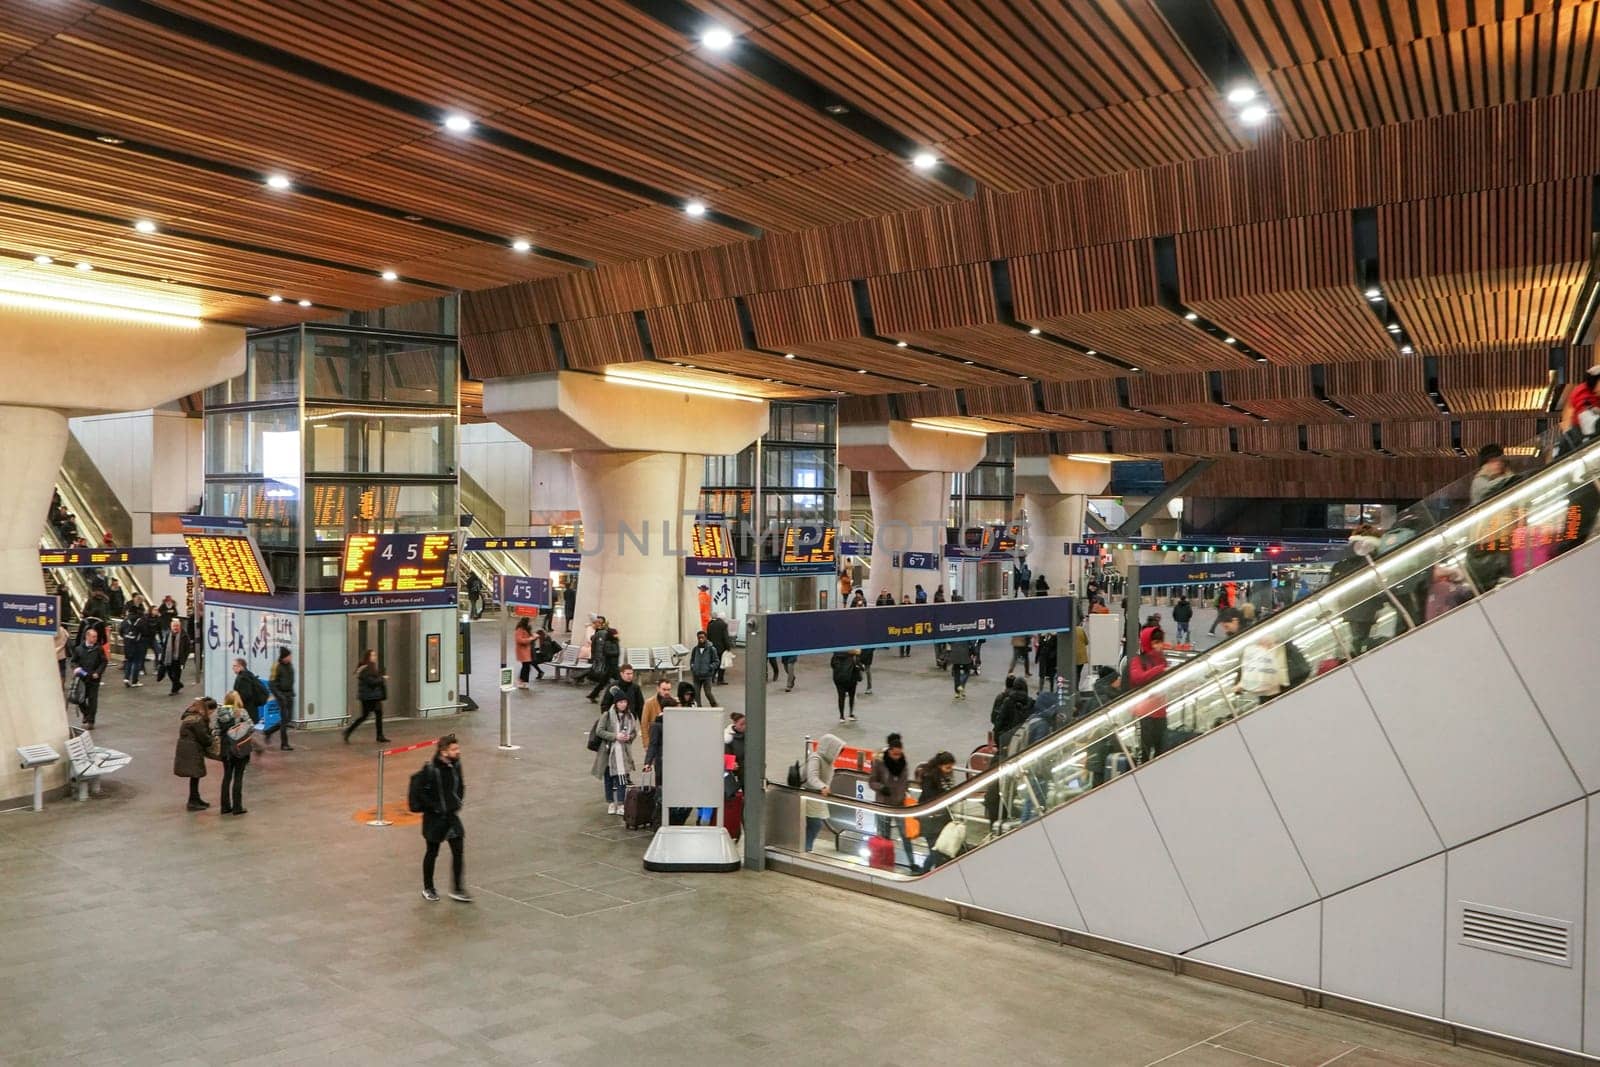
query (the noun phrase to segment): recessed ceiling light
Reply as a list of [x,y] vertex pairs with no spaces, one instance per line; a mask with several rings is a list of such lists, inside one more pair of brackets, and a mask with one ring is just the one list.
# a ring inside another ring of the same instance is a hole
[[1413,346],[1409,344],[1401,345],[1400,352],[1403,354],[1412,354],[1414,350]]
[[1027,330],[1030,335],[1036,336],[1040,335],[1042,331],[1038,327],[1034,327]]
[[1401,327],[1397,324],[1390,323],[1386,327],[1387,330],[1392,333],[1400,333]]
[[832,103],[824,107],[825,112],[832,115],[843,115],[849,113],[850,109],[848,106],[842,103]]
[[1195,321],[1198,319],[1198,315],[1191,311],[1184,315],[1185,320],[1190,321]]
[[1257,89],[1250,85],[1237,85],[1228,92],[1227,97],[1228,102],[1237,106],[1247,104],[1257,96]]
[[45,266],[52,264],[55,261],[48,255],[40,254],[33,257],[33,262],[38,265]]
[[530,251],[532,246],[528,240],[522,239],[515,239],[511,245],[513,251],[520,253],[526,253]]
[[971,366],[974,365],[974,361],[968,360],[962,360],[963,365]]
[[1097,355],[1097,351],[1092,349],[1086,351],[1086,355],[1093,356]]
[[1261,123],[1267,118],[1269,113],[1267,107],[1257,104],[1252,104],[1242,109],[1239,113],[1240,120],[1247,125],[1253,125]]
[[864,375],[868,373],[866,369],[858,369],[857,374]]
[[107,134],[96,135],[96,140],[104,144],[116,146],[124,144],[125,140],[119,136]]
[[307,299],[301,299],[296,303],[303,308],[308,308],[312,306],[312,302]]
[[697,369],[695,365],[689,364],[685,364],[685,369]]
[[292,182],[286,175],[279,173],[275,173],[268,176],[265,180],[265,184],[270,188],[276,190],[287,190],[291,188]]
[[94,269],[91,263],[84,261],[80,261],[75,264],[75,269],[82,272],[88,272]]
[[474,122],[470,117],[459,113],[452,113],[443,119],[443,125],[446,130],[455,133],[466,133],[473,128]]
[[707,48],[713,51],[723,51],[729,48],[735,39],[731,31],[722,26],[713,26],[706,29],[701,35],[701,43]]
[[903,341],[896,341],[896,347],[901,348],[908,347],[907,343]]
[[1380,289],[1376,287],[1371,287],[1366,290],[1364,295],[1370,300],[1380,299],[1382,294]]
[[700,217],[706,214],[707,208],[704,202],[697,200],[690,200],[684,206],[684,211],[692,217]]
[[423,217],[416,214],[404,214],[400,217],[405,221],[412,222],[423,222]]
[[1232,345],[1236,343],[1236,339],[1232,336],[1228,336],[1224,338],[1224,343]]
[[274,293],[274,294],[269,295],[268,300],[274,303],[282,303],[283,297],[279,294]]
[[1131,366],[1129,369],[1134,372],[1140,372],[1141,368],[1137,366]]
[[932,153],[927,151],[922,151],[915,154],[912,158],[911,162],[914,167],[919,170],[929,170],[938,164],[938,157]]
[[929,387],[929,383],[918,383],[920,388],[921,387]]
[[134,227],[139,233],[151,234],[157,232],[157,226],[155,222],[145,219],[140,219],[135,222]]
[[1019,379],[1024,380],[1029,380],[1029,376],[1025,375],[1018,375]]
[[785,353],[784,358],[787,360],[792,360],[796,358],[795,353]]
[[394,281],[398,279],[398,273],[392,270],[384,270],[381,274],[381,278],[386,281]]
[[1259,356],[1254,357],[1256,362],[1264,364],[1264,363],[1268,363],[1266,357],[1257,355]]

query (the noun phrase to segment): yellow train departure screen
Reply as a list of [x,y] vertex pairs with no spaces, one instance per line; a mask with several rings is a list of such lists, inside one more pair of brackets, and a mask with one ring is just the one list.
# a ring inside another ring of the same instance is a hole
[[251,537],[240,534],[204,533],[185,532],[184,538],[194,563],[195,571],[205,588],[216,591],[263,595],[272,595],[274,588],[259,550]]
[[448,584],[450,555],[453,549],[454,534],[443,532],[406,534],[352,534],[346,539],[340,588],[341,593],[411,592],[441,589]]

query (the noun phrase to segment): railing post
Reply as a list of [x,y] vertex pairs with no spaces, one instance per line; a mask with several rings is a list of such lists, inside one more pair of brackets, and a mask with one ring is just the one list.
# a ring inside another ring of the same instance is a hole
[[388,826],[392,823],[384,818],[384,774],[386,758],[386,753],[380,750],[378,764],[377,787],[377,807],[373,818],[367,821],[367,825],[379,827]]

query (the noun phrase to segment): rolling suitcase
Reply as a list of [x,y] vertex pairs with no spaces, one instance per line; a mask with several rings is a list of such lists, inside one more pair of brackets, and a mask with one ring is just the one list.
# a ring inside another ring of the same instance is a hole
[[645,786],[632,786],[626,791],[624,805],[624,827],[629,830],[640,830],[653,829],[659,826],[659,792],[655,787]]
[[738,840],[742,831],[742,813],[744,801],[744,792],[740,790],[732,797],[725,800],[723,813],[726,828],[729,834],[734,840]]
[[895,866],[893,842],[889,838],[881,836],[875,836],[868,839],[868,854],[869,864],[873,869],[892,870]]

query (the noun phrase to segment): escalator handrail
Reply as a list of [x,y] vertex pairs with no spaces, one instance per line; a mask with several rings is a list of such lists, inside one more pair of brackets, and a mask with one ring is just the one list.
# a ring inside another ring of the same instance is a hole
[[[1175,703],[1216,680],[1205,676],[1205,667],[1240,647],[1234,642],[1243,635],[1257,642],[1265,633],[1303,621],[1325,626],[1327,620],[1317,613],[1337,595],[1351,591],[1359,581],[1375,583],[1371,593],[1361,597],[1380,595],[1407,572],[1403,568],[1453,532],[1482,523],[1489,510],[1516,507],[1523,497],[1535,496],[1542,489],[1563,485],[1563,478],[1581,463],[1586,465],[1600,455],[1600,439],[1549,463],[1541,470],[1444,520],[1370,565],[1330,583],[1257,626],[1218,644],[1186,663],[1171,669],[1150,685],[1125,694],[1020,753],[995,763],[990,769],[942,794],[932,802],[896,807],[846,797],[826,796],[767,779],[767,787],[839,807],[893,817],[920,819],[981,796],[988,787],[1029,764],[1038,762],[1071,747],[1074,754],[1129,727],[1144,715],[1134,715],[1119,723],[1118,714],[1136,702]],[[1156,696],[1157,688],[1176,687],[1176,681],[1192,677],[1198,684],[1177,696]],[[1096,785],[1069,799],[1068,803],[1100,788]],[[1096,730],[1111,727],[1100,735]]]

